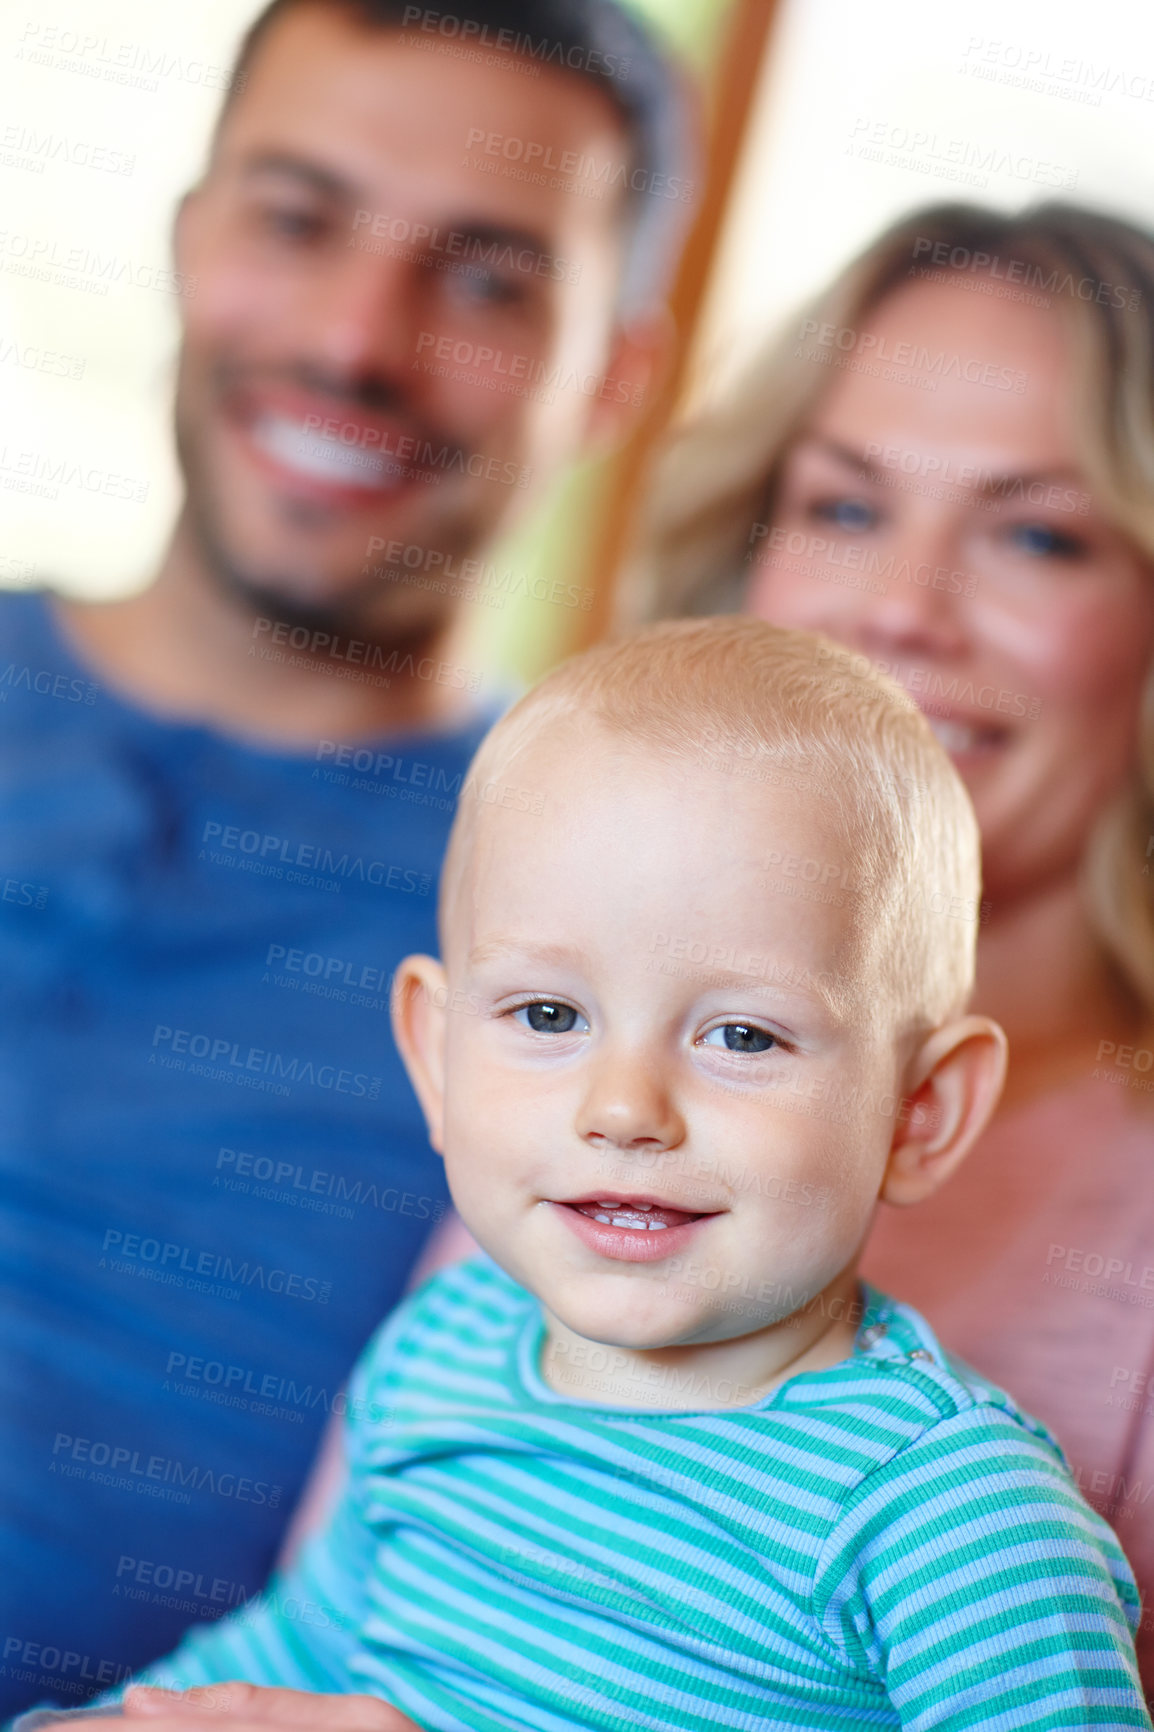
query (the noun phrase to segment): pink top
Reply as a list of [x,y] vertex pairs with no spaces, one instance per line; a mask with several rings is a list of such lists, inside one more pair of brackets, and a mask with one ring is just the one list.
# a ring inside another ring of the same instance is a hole
[[1008,1391],[1055,1432],[1086,1499],[1114,1525],[1146,1603],[1137,1646],[1148,1696],[1154,1691],[1154,1077],[1130,1074],[1128,1085],[1091,1077],[1001,1114],[950,1181],[931,1200],[904,1210],[881,1205],[861,1266],[868,1280],[923,1312],[947,1348]]

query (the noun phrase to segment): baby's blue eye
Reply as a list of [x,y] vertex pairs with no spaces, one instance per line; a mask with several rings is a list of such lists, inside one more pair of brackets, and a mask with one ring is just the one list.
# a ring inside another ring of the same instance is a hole
[[536,1001],[519,1007],[511,1014],[535,1032],[552,1033],[565,1033],[573,1031],[580,1021],[584,1025],[584,1020],[574,1008],[566,1004],[553,1001]]
[[719,1047],[738,1053],[755,1054],[766,1052],[777,1044],[774,1036],[756,1026],[743,1023],[731,1023],[716,1027],[708,1032],[704,1038],[704,1044]]

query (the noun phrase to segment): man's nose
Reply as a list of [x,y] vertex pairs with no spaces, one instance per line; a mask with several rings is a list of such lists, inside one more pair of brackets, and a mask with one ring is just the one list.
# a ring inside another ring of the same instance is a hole
[[417,347],[419,312],[410,263],[396,257],[367,254],[352,246],[345,250],[331,270],[318,275],[303,311],[308,328],[301,332],[303,346],[316,362],[335,374],[347,376],[410,374]]
[[629,1051],[619,1051],[596,1058],[577,1117],[577,1132],[590,1146],[642,1153],[675,1148],[685,1139],[685,1125],[670,1086],[657,1064]]

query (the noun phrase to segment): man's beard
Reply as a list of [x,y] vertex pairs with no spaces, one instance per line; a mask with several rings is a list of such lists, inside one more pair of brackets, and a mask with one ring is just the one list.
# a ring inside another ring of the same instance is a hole
[[[387,634],[392,639],[391,621],[380,618],[381,580],[373,574],[331,598],[304,599],[294,595],[291,577],[248,571],[231,557],[200,491],[189,478],[186,506],[186,521],[200,556],[202,568],[221,594],[248,615],[316,633],[358,635],[374,643]],[[403,634],[405,638],[432,635],[441,621],[428,617],[423,627],[417,619],[409,623]]]
[[[333,597],[302,598],[294,594],[301,574],[257,568],[244,564],[230,551],[220,512],[215,503],[191,415],[183,413],[179,380],[175,431],[177,452],[185,484],[184,522],[199,557],[199,566],[220,594],[251,618],[265,618],[313,633],[355,635],[382,647],[407,649],[426,644],[442,633],[455,609],[451,598],[421,587],[411,572],[378,567],[365,570],[361,560],[353,572],[339,574]],[[466,509],[448,512],[436,529],[438,544],[460,559],[470,557],[485,534]],[[391,391],[365,388],[344,393],[351,402],[374,406],[377,400],[391,401]],[[313,509],[305,501],[297,506],[306,522]]]

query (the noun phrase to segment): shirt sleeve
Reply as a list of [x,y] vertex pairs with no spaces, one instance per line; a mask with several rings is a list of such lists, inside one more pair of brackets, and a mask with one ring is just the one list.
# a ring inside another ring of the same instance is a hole
[[275,1575],[259,1596],[212,1625],[190,1633],[168,1657],[145,1668],[131,1681],[177,1689],[232,1680],[318,1692],[348,1692],[352,1687],[347,1663],[358,1642],[367,1569],[371,1566],[372,1534],[360,1520],[356,1500],[351,1490],[343,1498],[327,1528],[304,1545],[296,1563],[286,1572]]
[[1133,1652],[1140,1605],[1132,1573],[1112,1531],[1087,1505],[1050,1448],[1002,1410],[982,1405],[946,1417],[862,1481],[822,1548],[815,1580],[814,1610],[827,1637],[852,1669],[880,1683],[908,1732],[1022,1732],[1025,1728],[1150,1727]]
[[[364,1518],[364,1457],[376,1430],[390,1419],[386,1406],[387,1374],[396,1344],[411,1316],[411,1300],[382,1327],[356,1366],[349,1383],[344,1443],[349,1469],[345,1491],[326,1526],[305,1542],[291,1567],[274,1575],[260,1595],[213,1624],[191,1632],[171,1654],[143,1669],[128,1682],[181,1689],[233,1680],[319,1692],[343,1693],[364,1687],[350,1677],[349,1660],[359,1646],[369,1581],[378,1541],[373,1529]],[[100,1700],[118,1701],[128,1683]]]

